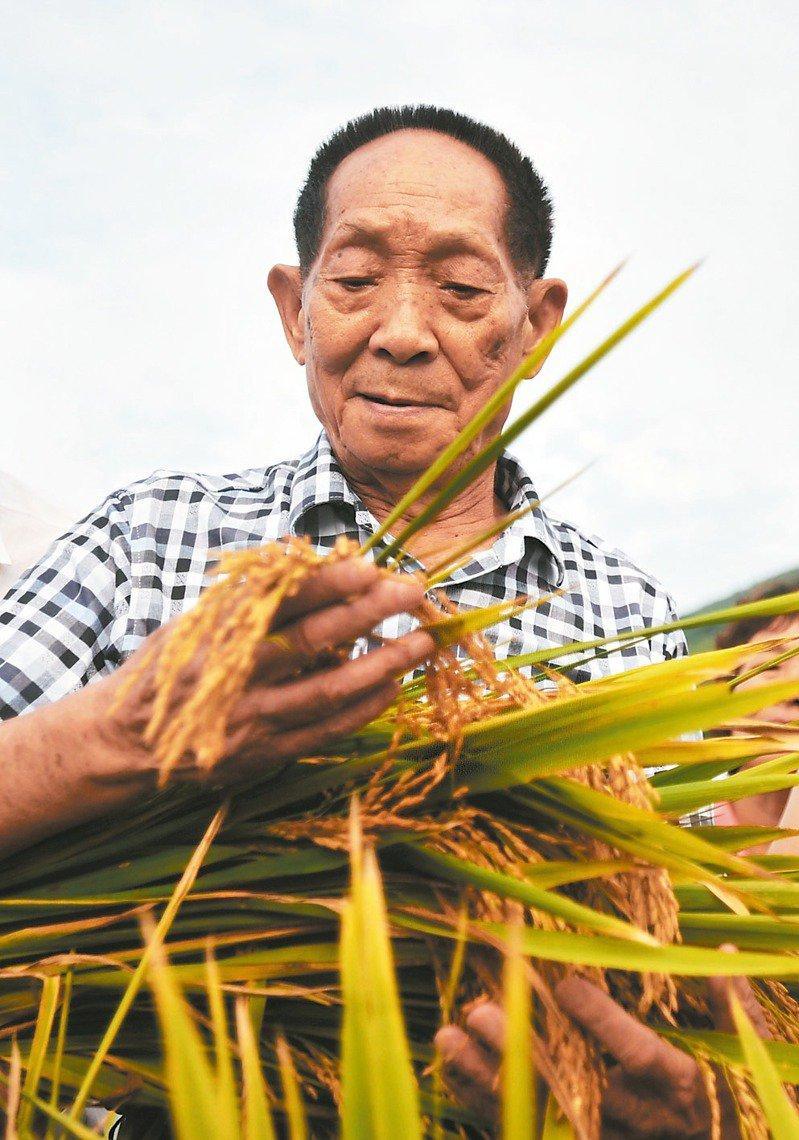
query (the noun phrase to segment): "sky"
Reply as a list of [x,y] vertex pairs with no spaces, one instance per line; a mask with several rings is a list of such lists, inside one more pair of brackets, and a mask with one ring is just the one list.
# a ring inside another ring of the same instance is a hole
[[301,371],[289,354],[265,281],[272,263],[295,260],[290,216],[312,152],[344,121],[381,103],[432,102],[456,108],[504,130],[531,156],[555,198],[556,227],[550,273],[568,281],[573,302],[584,296],[621,258],[630,257],[621,278],[557,347],[539,377],[519,389],[517,411],[558,378],[676,272],[700,258],[703,266],[679,294],[593,371],[514,446],[541,494],[593,460],[591,469],[549,502],[546,509],[621,548],[669,587],[682,613],[799,562],[799,446],[796,193],[799,20],[795,4],[778,0],[646,0],[369,2],[101,2],[0,2],[5,55],[0,72],[0,468],[78,518],[112,490],[160,468],[223,472],[267,464],[302,453],[317,435]]

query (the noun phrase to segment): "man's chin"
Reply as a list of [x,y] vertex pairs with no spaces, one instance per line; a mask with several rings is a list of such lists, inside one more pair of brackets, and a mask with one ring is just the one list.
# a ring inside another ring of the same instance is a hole
[[336,449],[344,466],[352,468],[353,475],[359,470],[402,480],[412,479],[422,474],[442,451],[446,443],[437,444],[435,440],[415,438],[388,438],[374,435],[370,432],[365,432],[353,438],[348,433],[342,436]]
[[442,430],[443,425],[433,422],[433,417],[420,416],[417,422],[410,422],[403,426],[395,421],[372,423],[365,417],[358,417],[358,422],[343,424],[339,439],[340,458],[347,464],[348,460],[367,470],[403,478],[414,477],[423,473],[453,438],[452,431]]
[[373,449],[359,445],[356,451],[350,449],[349,453],[363,470],[388,477],[407,479],[414,479],[422,474],[430,465],[440,452],[426,450],[421,454],[415,449],[401,454],[390,452],[383,448]]

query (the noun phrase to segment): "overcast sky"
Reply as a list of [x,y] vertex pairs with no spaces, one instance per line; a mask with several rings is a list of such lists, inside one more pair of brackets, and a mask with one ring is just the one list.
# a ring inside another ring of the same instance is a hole
[[301,452],[316,435],[301,372],[288,353],[265,283],[270,264],[293,259],[290,213],[315,145],[346,119],[382,103],[429,101],[451,106],[499,126],[533,157],[557,204],[552,269],[579,298],[623,256],[633,255],[622,279],[554,353],[541,376],[518,394],[517,408],[562,372],[660,284],[697,257],[707,258],[699,273],[674,299],[526,435],[515,448],[542,492],[595,457],[597,465],[551,503],[551,512],[609,540],[668,585],[683,612],[759,577],[799,563],[797,132],[799,30],[795,2],[560,0],[556,2],[226,2],[9,2],[0,4],[4,44],[1,151],[0,314],[3,330],[0,466],[78,517],[114,488],[162,467],[222,472],[266,464]]

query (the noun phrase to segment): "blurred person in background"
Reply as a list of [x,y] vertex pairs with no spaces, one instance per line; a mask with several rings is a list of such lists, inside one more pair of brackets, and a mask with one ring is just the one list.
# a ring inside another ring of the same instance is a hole
[[[799,788],[793,788],[768,792],[715,806],[715,821],[717,825],[737,825],[799,829]],[[772,617],[755,617],[740,619],[725,627],[716,638],[716,647],[722,649],[745,644],[757,645],[775,638],[799,638],[799,614],[788,614]],[[792,699],[764,709],[756,715],[756,720],[784,730],[793,725],[799,729],[799,699]],[[799,677],[799,654],[782,660],[742,684],[752,687]],[[785,580],[778,580],[754,589],[739,599],[739,604],[756,602],[779,596],[796,588],[795,584]],[[752,850],[780,854],[799,854],[799,836],[783,838]],[[778,646],[746,660],[739,672],[748,671],[781,654]],[[772,757],[764,756],[743,762],[742,769],[755,766]]]

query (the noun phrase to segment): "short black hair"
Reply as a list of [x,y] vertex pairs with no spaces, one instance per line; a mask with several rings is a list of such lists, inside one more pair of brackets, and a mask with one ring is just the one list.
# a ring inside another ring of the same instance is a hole
[[294,229],[301,270],[305,274],[318,256],[324,225],[328,181],[343,159],[367,143],[401,130],[414,129],[435,131],[467,144],[492,162],[503,179],[508,197],[506,236],[509,251],[515,267],[523,276],[538,277],[543,275],[550,254],[552,235],[552,206],[548,190],[531,161],[502,133],[459,112],[430,105],[406,105],[377,108],[348,122],[323,143],[314,155],[294,212]]
[[[758,634],[767,632],[776,636],[788,630],[796,619],[796,614],[791,613],[782,615],[754,616],[735,620],[720,631],[716,638],[716,648],[723,649],[746,644]],[[760,584],[737,599],[737,604],[745,604],[768,600],[794,591],[797,587],[795,582],[790,579],[776,578]]]

